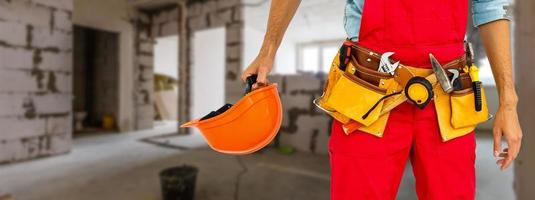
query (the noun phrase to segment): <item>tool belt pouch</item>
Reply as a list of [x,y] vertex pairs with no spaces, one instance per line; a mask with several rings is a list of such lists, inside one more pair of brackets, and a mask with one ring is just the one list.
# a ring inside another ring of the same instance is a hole
[[475,97],[474,92],[472,88],[467,88],[459,91],[453,91],[450,96],[451,112],[451,123],[452,127],[456,129],[468,127],[473,127],[480,123],[487,121],[489,117],[486,99],[483,87],[481,88],[482,102],[482,108],[480,111],[476,111],[475,106]]
[[344,73],[345,72],[340,69],[339,53],[338,55],[336,55],[333,61],[326,81],[324,85],[323,92],[322,96],[314,101],[314,103],[328,114],[338,121],[343,122],[341,123],[346,123],[350,121],[350,118],[349,118],[338,112],[336,110],[326,103],[327,101],[330,97],[332,93],[332,89],[334,85],[340,78]]
[[379,118],[383,103],[382,99],[386,94],[387,90],[378,87],[350,73],[344,72],[332,86],[329,97],[325,99],[325,104],[335,110],[339,113],[352,119],[360,123],[365,126],[369,126]]

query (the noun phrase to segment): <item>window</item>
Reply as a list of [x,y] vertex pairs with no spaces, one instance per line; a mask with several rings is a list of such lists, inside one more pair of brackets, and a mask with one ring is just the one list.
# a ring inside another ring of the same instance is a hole
[[318,72],[319,70],[319,50],[318,46],[311,46],[303,48],[302,53],[302,64],[300,67],[303,71]]
[[297,67],[297,72],[322,73],[327,73],[329,70],[333,59],[336,55],[341,44],[343,40],[337,41],[331,41],[308,43],[298,44],[297,49],[298,54]]

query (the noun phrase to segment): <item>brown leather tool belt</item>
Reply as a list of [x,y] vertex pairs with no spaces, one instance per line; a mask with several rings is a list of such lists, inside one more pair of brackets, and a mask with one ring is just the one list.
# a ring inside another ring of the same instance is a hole
[[[401,62],[399,66],[396,70],[395,77],[387,73],[377,71],[380,61],[381,54],[372,51],[366,48],[356,45],[352,45],[352,53],[350,62],[355,66],[355,75],[363,80],[376,86],[379,86],[381,79],[393,78],[404,87],[408,80],[415,76],[407,70],[407,66],[402,63]],[[466,59],[465,55],[460,57],[443,65],[443,67],[450,76],[452,74],[446,70],[449,69],[457,69],[461,72],[459,78],[462,82],[463,88],[466,87],[466,88],[471,86],[471,80],[469,74],[463,72],[463,68],[465,67],[466,63]],[[390,59],[391,63],[397,62]]]
[[[414,77],[424,78],[432,87],[432,92],[428,91],[427,102],[432,96],[443,141],[450,140],[464,135],[473,130],[476,125],[488,119],[488,112],[484,92],[482,87],[482,110],[478,111],[473,107],[475,96],[469,74],[465,71],[466,65],[472,66],[466,60],[466,54],[441,66],[450,76],[448,69],[455,69],[459,71],[458,82],[452,81],[458,86],[450,93],[446,93],[442,88],[433,69],[419,66],[407,66],[400,62],[393,73],[384,73],[377,70],[381,61],[381,55],[366,48],[358,46],[351,42],[346,41],[333,61],[326,80],[322,96],[314,100],[314,104],[338,121],[343,122],[343,130],[347,134],[357,130],[381,137],[386,129],[390,111],[405,102],[411,102],[410,95],[406,95],[409,80],[422,80]],[[390,63],[397,63],[390,59]]]

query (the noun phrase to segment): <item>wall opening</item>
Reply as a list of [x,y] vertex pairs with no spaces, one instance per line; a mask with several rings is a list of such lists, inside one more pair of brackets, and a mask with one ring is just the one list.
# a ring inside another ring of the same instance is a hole
[[155,124],[176,123],[178,112],[178,69],[178,35],[170,35],[172,36],[159,37],[155,39],[154,51],[154,116]]
[[117,33],[79,26],[74,26],[74,38],[73,59],[74,63],[73,76],[73,93],[74,133],[80,133],[110,131],[117,131],[116,121],[118,113],[118,70],[119,63],[118,58],[119,46],[119,34]]
[[192,38],[193,42],[193,64],[191,69],[192,81],[192,118],[199,118],[221,107],[225,102],[225,65],[226,31],[224,27],[195,31]]

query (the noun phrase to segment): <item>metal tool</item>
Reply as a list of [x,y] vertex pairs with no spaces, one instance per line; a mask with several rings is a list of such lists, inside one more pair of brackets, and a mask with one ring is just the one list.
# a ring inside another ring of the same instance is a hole
[[437,80],[441,86],[444,92],[449,93],[451,93],[454,89],[445,71],[440,64],[432,54],[430,53],[429,55],[432,66],[432,68],[437,78]]
[[381,55],[380,62],[378,70],[380,72],[389,73],[392,75],[394,75],[394,73],[400,62],[391,63],[389,57],[393,55],[395,53],[393,52],[386,52]]
[[474,55],[473,49],[471,43],[465,41],[465,48],[466,66],[470,67],[471,66],[473,65]]
[[472,88],[474,92],[475,108],[476,111],[478,112],[482,110],[482,93],[481,91],[482,83],[479,79],[479,70],[475,65],[473,62],[473,52],[471,44],[472,43],[466,42],[465,50],[467,62],[465,69],[469,74],[472,81]]
[[453,74],[453,75],[451,79],[451,85],[453,86],[454,90],[462,90],[463,87],[462,82],[459,77],[460,77],[460,73],[458,69],[448,69],[449,72]]

